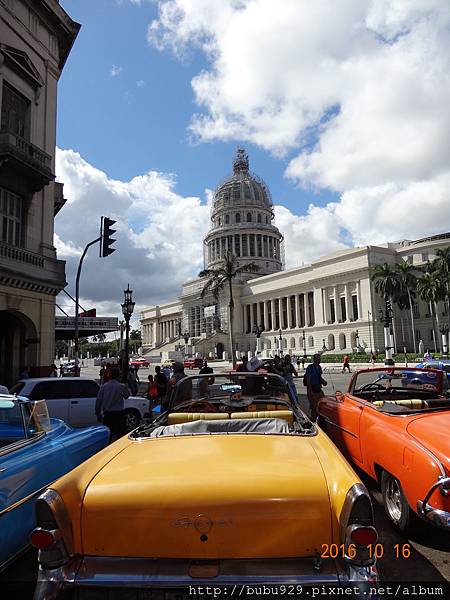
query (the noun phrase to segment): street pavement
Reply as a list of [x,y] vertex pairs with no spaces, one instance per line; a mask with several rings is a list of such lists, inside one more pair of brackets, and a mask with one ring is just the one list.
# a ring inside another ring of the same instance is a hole
[[[379,573],[382,581],[391,583],[400,582],[406,583],[421,582],[441,582],[450,581],[450,534],[441,531],[425,523],[418,522],[412,534],[405,536],[396,531],[388,519],[383,509],[381,495],[375,482],[362,472],[357,473],[370,491],[373,501],[376,527],[378,532],[382,555],[378,562]],[[20,599],[32,599],[32,583],[36,580],[37,566],[36,562],[37,556],[33,549],[26,554],[0,575],[0,589],[5,583],[31,582],[28,586],[21,589]],[[328,384],[324,391],[329,394],[346,390],[351,374],[342,374],[337,367],[330,367],[323,372]],[[302,374],[301,369],[296,383],[301,409],[309,416],[309,409],[305,388],[302,383]],[[139,369],[141,384],[140,392],[144,392],[148,374],[154,372],[154,365]],[[84,367],[82,371],[82,376],[98,379],[100,367]],[[409,543],[410,555],[406,558],[397,550],[405,547]],[[228,371],[229,366],[225,365],[214,372]],[[186,370],[187,374],[198,374],[198,369]]]

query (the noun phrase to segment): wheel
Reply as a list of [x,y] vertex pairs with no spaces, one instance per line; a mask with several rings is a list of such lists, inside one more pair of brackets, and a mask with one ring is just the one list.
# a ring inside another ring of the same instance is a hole
[[386,512],[390,519],[397,529],[404,533],[410,527],[413,516],[412,512],[402,490],[401,484],[396,478],[386,471],[383,471],[381,479],[381,489],[384,507]]
[[141,420],[141,417],[138,411],[133,409],[125,409],[125,428],[127,433],[138,427]]

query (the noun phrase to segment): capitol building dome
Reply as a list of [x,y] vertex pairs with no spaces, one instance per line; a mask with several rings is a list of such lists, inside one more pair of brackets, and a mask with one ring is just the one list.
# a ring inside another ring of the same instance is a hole
[[239,147],[233,162],[233,174],[218,186],[215,192],[211,213],[212,226],[204,240],[205,250],[205,263],[208,268],[216,266],[229,251],[236,256],[256,263],[259,267],[258,275],[265,275],[283,269],[283,249],[282,244],[283,236],[273,222],[274,218],[273,205],[269,189],[261,179],[249,171],[249,160],[244,150]]

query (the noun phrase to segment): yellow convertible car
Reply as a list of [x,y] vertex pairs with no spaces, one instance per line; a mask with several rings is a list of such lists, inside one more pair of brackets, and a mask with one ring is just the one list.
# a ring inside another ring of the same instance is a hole
[[237,596],[236,586],[289,585],[297,595],[299,587],[317,584],[375,586],[378,577],[372,549],[377,541],[371,502],[366,489],[326,435],[299,409],[282,377],[266,374],[233,373],[226,375],[206,375],[187,377],[178,382],[166,404],[167,410],[102,451],[53,484],[36,502],[37,524],[31,540],[39,549],[40,570],[35,598],[108,598],[112,587],[114,598],[177,598],[204,585],[227,588],[225,594]]

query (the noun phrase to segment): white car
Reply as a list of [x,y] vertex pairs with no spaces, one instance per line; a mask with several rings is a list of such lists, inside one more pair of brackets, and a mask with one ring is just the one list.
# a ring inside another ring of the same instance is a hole
[[[32,378],[19,380],[9,391],[14,394],[19,394],[33,400],[46,399],[50,416],[61,419],[70,425],[76,427],[82,427],[97,424],[97,419],[95,413],[95,404],[99,386],[93,379],[78,377],[67,377],[61,378],[50,377],[46,378]],[[146,398],[130,396],[125,402],[126,428],[128,432],[137,427],[144,416],[148,412],[149,402]]]

